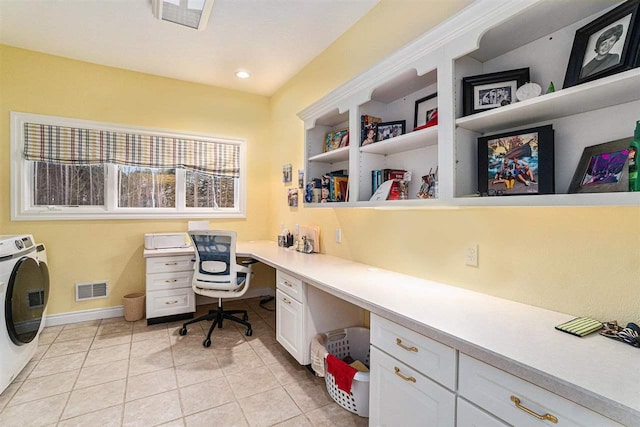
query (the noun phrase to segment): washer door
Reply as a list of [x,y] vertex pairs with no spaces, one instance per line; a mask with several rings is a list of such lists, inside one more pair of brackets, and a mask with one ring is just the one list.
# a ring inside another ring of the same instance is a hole
[[7,287],[5,305],[5,319],[9,336],[16,345],[21,345],[29,343],[36,337],[44,316],[49,290],[49,279],[48,268],[44,262],[40,263],[29,257],[21,257],[14,267]]

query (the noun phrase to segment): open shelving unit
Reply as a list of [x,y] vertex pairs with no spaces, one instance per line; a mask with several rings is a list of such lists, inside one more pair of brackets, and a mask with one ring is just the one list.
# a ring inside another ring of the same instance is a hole
[[[466,206],[640,206],[640,193],[623,192],[567,194],[569,185],[585,147],[632,136],[636,121],[640,119],[640,67],[568,88],[561,88],[576,31],[621,3],[615,1],[581,2],[522,0],[499,2],[481,0],[476,2],[444,24],[433,29],[298,114],[305,122],[306,153],[304,162],[308,178],[319,172],[340,169],[349,170],[349,201],[322,207],[371,207],[390,208]],[[495,134],[552,124],[555,143],[555,194],[478,197],[478,138]],[[557,91],[466,117],[462,115],[462,79],[466,77],[529,67],[531,80],[545,89],[554,81]],[[386,168],[412,171],[408,200],[369,201],[372,194],[371,171]],[[383,122],[406,120],[406,134],[360,147],[360,117],[365,114],[381,118]],[[437,93],[439,125],[413,132],[415,100]],[[350,130],[350,146],[326,153],[319,152],[324,132],[346,124]],[[416,195],[421,183],[421,176],[437,168],[439,180],[439,199],[418,199]],[[309,207],[321,204],[304,204]]]

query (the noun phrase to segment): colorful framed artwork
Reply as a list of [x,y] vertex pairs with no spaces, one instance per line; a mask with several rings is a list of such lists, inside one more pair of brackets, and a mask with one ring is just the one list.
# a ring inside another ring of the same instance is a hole
[[632,138],[629,137],[597,145],[586,147],[583,152],[569,187],[569,193],[619,192],[623,192],[628,191],[628,165],[629,149]]
[[553,194],[555,190],[554,149],[554,133],[551,125],[520,130],[478,138],[478,190],[481,196],[533,195],[538,194]]

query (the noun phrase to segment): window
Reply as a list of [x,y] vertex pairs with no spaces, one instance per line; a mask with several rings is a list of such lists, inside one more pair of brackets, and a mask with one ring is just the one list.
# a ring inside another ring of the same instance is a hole
[[156,130],[119,127],[109,124],[21,113],[11,113],[12,127],[12,220],[119,218],[176,218],[245,217],[246,150],[244,141],[182,134]]

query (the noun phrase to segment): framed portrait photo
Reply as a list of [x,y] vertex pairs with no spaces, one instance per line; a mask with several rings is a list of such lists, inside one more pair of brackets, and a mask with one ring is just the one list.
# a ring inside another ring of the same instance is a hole
[[640,0],[629,0],[586,25],[576,31],[564,82],[564,88],[569,87],[631,69],[640,65],[640,55],[637,51],[640,47],[640,39],[639,16]]
[[377,133],[376,142],[385,140],[393,138],[401,135],[405,133],[406,127],[406,123],[405,119],[400,121],[384,122],[378,123],[377,128]]
[[554,145],[554,132],[551,125],[520,130],[478,138],[478,190],[481,196],[533,195],[538,194],[553,194],[555,190]]
[[628,165],[629,147],[633,138],[630,137],[592,146],[586,147],[583,152],[569,187],[569,193],[619,192],[623,192],[628,191]]
[[[433,125],[437,124],[437,109],[438,105],[437,100],[437,93],[434,93],[415,101],[414,118],[414,130],[425,128],[428,124],[433,123]],[[433,119],[435,114],[436,120]]]
[[522,68],[513,70],[474,76],[464,77],[462,81],[463,85],[463,115],[465,116],[481,112],[516,102],[516,92],[518,88],[526,83],[530,81],[529,72],[529,68]]

